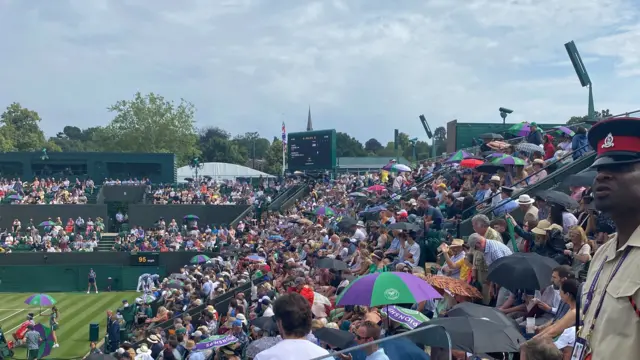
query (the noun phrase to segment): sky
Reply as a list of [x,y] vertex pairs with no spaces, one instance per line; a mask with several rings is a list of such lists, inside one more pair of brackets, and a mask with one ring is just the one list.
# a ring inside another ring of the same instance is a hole
[[595,107],[621,113],[640,109],[637,93],[640,83],[640,0],[327,0],[321,1],[279,0],[0,0],[0,109],[15,101],[38,112],[42,118],[41,128],[52,137],[66,125],[82,127],[105,125],[114,117],[105,109],[118,100],[131,99],[136,92],[154,92],[174,101],[185,99],[195,104],[197,127],[219,126],[234,134],[255,131],[266,137],[279,136],[283,120],[289,132],[305,130],[309,105],[315,130],[335,128],[364,142],[373,136],[384,143],[392,139],[395,128],[424,140],[425,136],[417,115],[424,114],[433,129],[455,119],[461,122],[500,122],[498,107],[514,109],[507,121],[564,122],[574,115],[586,115],[588,90],[580,85],[562,44],[574,39],[594,85]]

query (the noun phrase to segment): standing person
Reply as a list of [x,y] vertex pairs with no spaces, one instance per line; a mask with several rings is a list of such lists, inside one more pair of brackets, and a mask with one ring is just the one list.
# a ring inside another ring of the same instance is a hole
[[[598,153],[593,166],[598,172],[594,182],[593,191],[596,208],[608,214],[615,224],[618,232],[597,250],[591,262],[584,288],[582,300],[583,324],[574,348],[577,356],[580,348],[585,347],[584,353],[590,354],[592,360],[615,359],[640,359],[640,314],[637,309],[640,302],[640,284],[637,280],[640,260],[640,118],[629,118],[625,117],[601,121],[592,127],[588,134],[589,145]],[[586,342],[585,346],[578,346]]]
[[51,313],[49,321],[49,325],[51,329],[54,342],[53,348],[54,347],[55,348],[59,347],[59,345],[57,339],[56,330],[58,329],[59,323],[59,312],[57,307],[53,306],[51,310]]
[[27,348],[27,360],[35,360],[38,358],[38,354],[40,343],[43,340],[39,332],[34,330],[34,325],[30,324],[27,328],[28,330],[25,336],[25,340]]
[[89,294],[92,286],[92,284],[96,294],[98,294],[97,286],[96,281],[96,274],[92,268],[91,268],[89,273],[88,276],[88,287],[87,294]]
[[139,292],[142,290],[146,290],[147,287],[148,289],[148,281],[151,275],[147,273],[146,273],[139,276],[138,283],[136,291]]

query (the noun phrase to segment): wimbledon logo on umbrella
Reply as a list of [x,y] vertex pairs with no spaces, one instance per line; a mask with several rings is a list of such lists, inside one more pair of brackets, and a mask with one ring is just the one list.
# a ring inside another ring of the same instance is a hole
[[399,311],[394,307],[390,307],[386,310],[390,318],[395,321],[406,325],[413,329],[417,328],[421,322],[415,318],[409,315],[403,313]]
[[393,288],[388,288],[388,289],[384,291],[384,297],[388,300],[392,300],[390,301],[397,300],[400,296],[400,295],[399,291]]

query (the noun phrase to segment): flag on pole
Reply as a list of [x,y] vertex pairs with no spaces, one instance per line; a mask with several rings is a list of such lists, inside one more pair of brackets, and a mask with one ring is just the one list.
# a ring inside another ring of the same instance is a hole
[[286,123],[282,122],[282,134],[283,152],[287,151],[286,150],[286,129],[285,124]]
[[514,254],[515,253],[519,252],[516,241],[515,226],[511,221],[511,219],[507,217],[506,219],[507,225],[507,230],[511,238],[511,243],[513,250]]

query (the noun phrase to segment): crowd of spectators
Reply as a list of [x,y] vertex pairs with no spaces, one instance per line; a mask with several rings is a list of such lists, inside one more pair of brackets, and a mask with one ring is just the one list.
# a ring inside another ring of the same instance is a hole
[[36,178],[31,182],[15,179],[10,180],[4,179],[0,179],[0,199],[3,203],[16,204],[86,204],[88,200],[87,196],[91,194],[95,191],[95,183],[91,180],[81,180],[77,178],[73,182],[67,178],[62,179],[48,178]]

